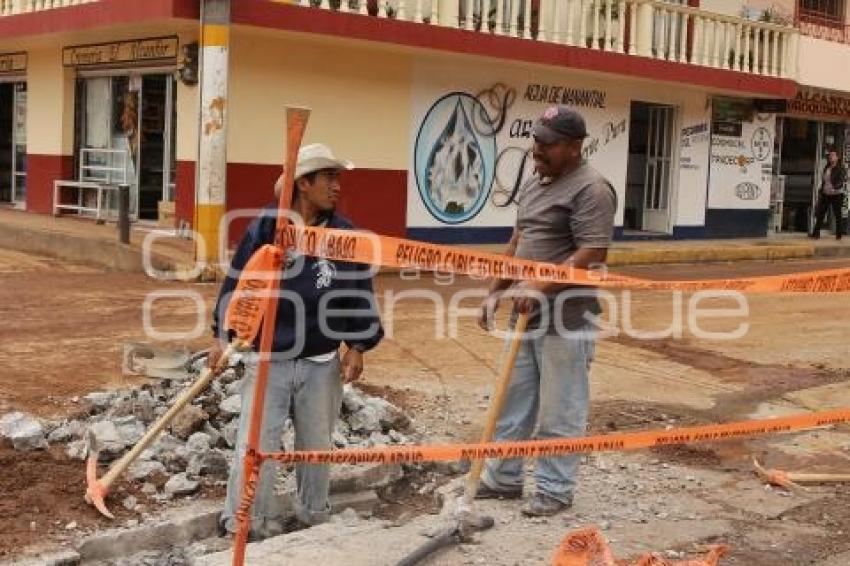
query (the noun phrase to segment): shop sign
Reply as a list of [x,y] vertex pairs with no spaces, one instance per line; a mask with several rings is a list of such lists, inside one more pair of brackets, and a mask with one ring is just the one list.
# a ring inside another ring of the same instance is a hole
[[775,114],[755,114],[752,122],[736,122],[734,131],[722,134],[717,131],[718,122],[714,122],[710,154],[710,168],[709,209],[768,209],[773,170],[772,166],[775,134]]
[[754,111],[753,101],[750,99],[745,99],[718,97],[712,99],[713,120],[719,122],[738,122],[751,121]]
[[850,97],[846,97],[810,91],[801,90],[793,100],[789,101],[789,112],[793,114],[814,115],[818,116],[833,117],[850,118]]
[[101,44],[67,47],[63,49],[63,65],[70,67],[151,62],[176,61],[178,53],[179,41],[177,37],[163,37]]
[[0,73],[14,73],[26,71],[27,65],[27,57],[26,53],[20,52],[18,53],[12,53],[0,54]]
[[741,122],[714,121],[712,125],[712,134],[715,135],[740,138],[742,135],[743,127]]

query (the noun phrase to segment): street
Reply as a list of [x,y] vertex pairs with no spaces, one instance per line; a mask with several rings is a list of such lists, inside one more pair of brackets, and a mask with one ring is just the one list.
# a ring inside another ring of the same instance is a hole
[[[844,426],[833,429],[731,442],[681,446],[630,453],[595,454],[587,457],[575,509],[551,520],[524,520],[511,502],[487,502],[484,509],[497,516],[497,527],[483,536],[473,555],[489,564],[544,563],[566,531],[591,524],[602,525],[615,550],[625,556],[649,550],[691,551],[712,541],[730,544],[729,564],[844,564],[822,560],[850,552],[848,491],[842,486],[820,486],[789,494],[764,488],[750,471],[755,455],[771,467],[796,471],[845,472],[850,468],[850,435]],[[850,314],[850,297],[843,295],[752,295],[740,300],[708,296],[696,309],[727,309],[694,317],[691,297],[665,293],[621,292],[606,299],[605,330],[592,365],[592,431],[598,433],[726,422],[850,406],[846,319]],[[166,284],[138,275],[108,272],[5,250],[0,253],[0,314],[5,322],[0,332],[0,413],[19,409],[48,419],[76,413],[80,396],[98,390],[138,386],[146,379],[121,376],[121,351],[124,341],[151,341],[144,331],[142,306],[151,292],[178,290],[196,292],[208,309],[218,288],[212,284]],[[406,410],[418,435],[432,443],[476,440],[482,425],[504,342],[479,330],[469,310],[480,301],[472,296],[484,283],[466,280],[452,281],[426,274],[381,274],[375,281],[388,335],[380,348],[366,356],[365,385]],[[848,266],[846,259],[634,267],[622,272],[655,279],[703,279],[797,272]],[[38,497],[57,517],[73,517],[93,531],[105,524],[72,487],[82,479],[82,465],[54,451],[44,471],[69,473],[68,484]],[[154,302],[150,319],[158,331],[188,331],[195,327],[200,308],[190,299],[167,298]],[[3,500],[0,522],[38,516],[31,499],[23,497]],[[61,527],[38,528],[30,537],[0,535],[0,548],[63,536]],[[40,468],[37,455],[13,460],[4,448],[4,460],[15,474]],[[206,334],[161,345],[197,348],[209,346]],[[434,564],[454,564],[467,559],[464,548],[439,555]],[[471,297],[450,304],[460,291]],[[428,517],[410,517],[418,525]]]

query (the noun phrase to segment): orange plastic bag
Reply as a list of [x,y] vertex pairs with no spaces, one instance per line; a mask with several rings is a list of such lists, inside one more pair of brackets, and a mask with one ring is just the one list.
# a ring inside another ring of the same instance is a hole
[[553,566],[718,566],[720,558],[728,552],[728,547],[722,545],[714,546],[704,558],[679,561],[672,561],[649,554],[641,556],[634,563],[624,560],[617,560],[614,556],[604,537],[596,527],[590,527],[568,534],[561,542],[553,560]]

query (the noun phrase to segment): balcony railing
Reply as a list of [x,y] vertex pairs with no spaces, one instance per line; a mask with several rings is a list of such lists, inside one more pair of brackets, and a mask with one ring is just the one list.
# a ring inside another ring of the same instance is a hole
[[0,16],[7,16],[22,13],[39,11],[78,5],[97,1],[99,0],[0,0]]
[[[305,8],[357,13],[382,18],[391,18],[427,25],[450,27],[474,32],[570,46],[766,76],[792,78],[796,73],[798,31],[794,27],[722,15],[659,0],[287,0]],[[99,0],[0,0],[0,16],[67,7]]]
[[[382,17],[524,39],[585,48],[774,77],[793,77],[796,72],[797,30],[793,27],[731,17],[658,0],[489,0],[316,0],[292,0],[300,6]],[[488,10],[482,16],[482,7]]]

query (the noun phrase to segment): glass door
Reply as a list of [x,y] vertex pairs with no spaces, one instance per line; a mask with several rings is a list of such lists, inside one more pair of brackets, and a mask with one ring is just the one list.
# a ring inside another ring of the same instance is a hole
[[672,178],[671,172],[673,149],[673,137],[676,108],[671,106],[649,105],[648,110],[648,121],[646,166],[644,184],[644,194],[643,229],[653,231],[665,233],[669,232],[669,208],[670,186]]
[[152,74],[141,77],[141,99],[139,163],[139,218],[157,219],[159,202],[173,200],[174,168],[174,132],[173,124],[175,88],[172,75]]
[[17,207],[24,208],[26,200],[26,169],[27,143],[26,128],[27,106],[27,84],[24,82],[14,83],[13,92],[13,99],[12,170],[12,189],[11,193],[12,201]]

